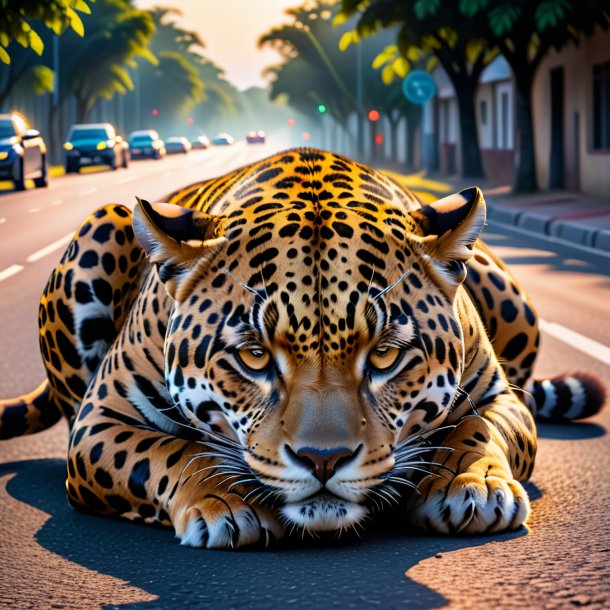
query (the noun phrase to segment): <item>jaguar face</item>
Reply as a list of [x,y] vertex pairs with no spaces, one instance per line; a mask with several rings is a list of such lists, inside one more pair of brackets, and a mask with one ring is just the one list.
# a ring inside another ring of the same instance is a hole
[[[384,502],[400,484],[408,486],[409,464],[421,466],[421,455],[411,451],[416,436],[441,424],[455,398],[464,361],[462,327],[456,299],[471,246],[482,226],[485,210],[479,192],[474,190],[410,214],[391,198],[379,202],[373,215],[370,202],[363,192],[360,205],[296,201],[227,206],[221,219],[168,205],[143,203],[134,215],[135,230],[175,300],[165,342],[165,381],[171,397],[194,426],[214,432],[213,451],[223,462],[216,475],[251,487],[254,499],[275,501],[287,521],[309,531],[343,530],[361,521],[374,501]],[[176,214],[180,214],[180,235],[176,236]]]

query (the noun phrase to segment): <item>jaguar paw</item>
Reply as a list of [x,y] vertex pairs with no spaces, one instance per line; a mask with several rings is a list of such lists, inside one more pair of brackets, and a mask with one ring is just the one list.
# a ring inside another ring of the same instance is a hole
[[175,512],[174,525],[177,537],[181,540],[182,545],[209,549],[237,548],[255,544],[267,546],[274,540],[282,537],[284,529],[279,520],[271,510],[265,507],[249,505],[236,494],[209,494],[194,505]]
[[410,520],[419,528],[444,534],[472,534],[493,533],[517,529],[524,524],[530,514],[530,503],[526,492],[518,481],[497,476],[483,476],[479,473],[465,472],[450,480],[429,476],[420,483],[419,489],[421,493],[413,502],[410,508]]

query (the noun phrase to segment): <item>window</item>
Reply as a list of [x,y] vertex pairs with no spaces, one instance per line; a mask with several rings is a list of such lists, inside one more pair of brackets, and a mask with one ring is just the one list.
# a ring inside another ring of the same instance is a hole
[[481,124],[484,125],[487,123],[487,102],[486,100],[482,100],[481,102],[480,100],[480,116]]
[[593,67],[593,148],[600,150],[610,149],[610,62],[599,64]]

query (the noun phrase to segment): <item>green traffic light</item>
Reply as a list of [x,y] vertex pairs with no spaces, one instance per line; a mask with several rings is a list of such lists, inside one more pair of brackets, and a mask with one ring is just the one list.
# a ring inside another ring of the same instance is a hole
[[324,104],[320,104],[317,106],[317,110],[319,114],[325,114],[327,111],[327,106]]

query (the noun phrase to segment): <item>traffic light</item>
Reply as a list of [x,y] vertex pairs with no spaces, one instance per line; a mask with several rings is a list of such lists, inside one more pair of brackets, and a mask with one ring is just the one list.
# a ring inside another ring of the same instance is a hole
[[303,138],[305,141],[309,141],[311,139],[311,135],[310,132],[306,131],[303,134]]
[[317,112],[322,115],[326,113],[327,111],[328,110],[326,105],[322,103],[319,103],[317,107]]
[[382,145],[383,143],[383,134],[379,133],[375,135],[375,143],[378,145]]
[[290,126],[291,127],[295,125],[295,119],[293,118],[289,118],[288,121],[288,126]]
[[189,117],[187,121],[188,126],[189,125],[193,125],[194,121],[195,120],[191,117]]
[[154,108],[152,111],[152,115],[154,116],[158,116],[159,112],[158,109]]
[[368,119],[372,122],[377,122],[380,117],[380,113],[376,110],[374,109],[369,111],[368,115]]

